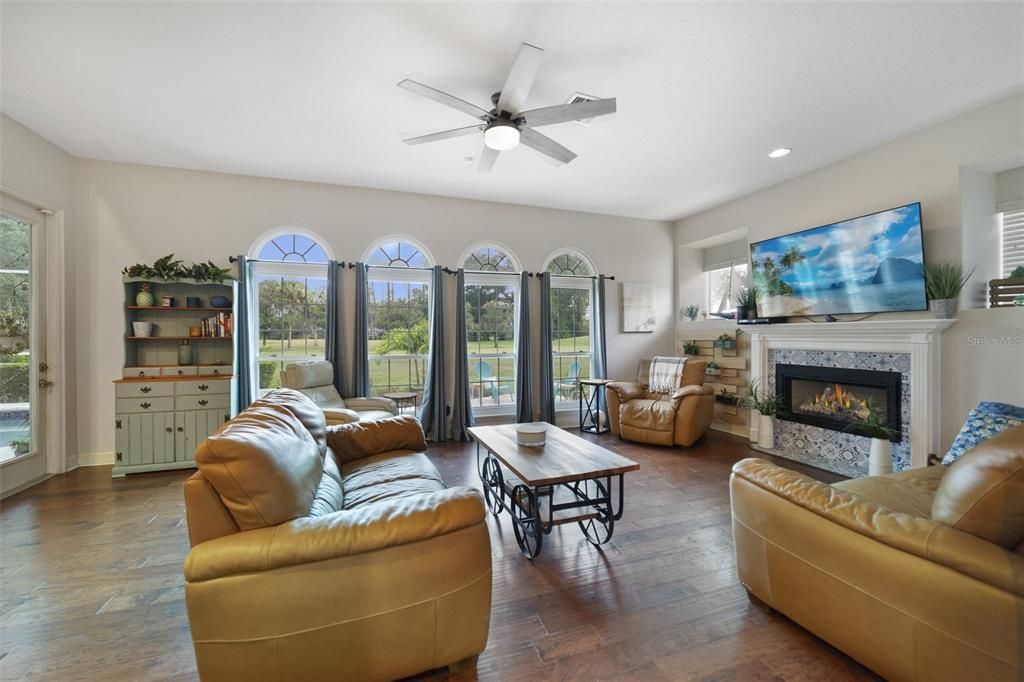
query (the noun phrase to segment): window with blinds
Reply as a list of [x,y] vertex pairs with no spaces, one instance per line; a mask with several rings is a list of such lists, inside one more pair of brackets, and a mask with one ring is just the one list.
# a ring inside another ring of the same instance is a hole
[[1001,249],[1002,277],[1008,277],[1015,268],[1024,266],[1024,204],[1001,213]]

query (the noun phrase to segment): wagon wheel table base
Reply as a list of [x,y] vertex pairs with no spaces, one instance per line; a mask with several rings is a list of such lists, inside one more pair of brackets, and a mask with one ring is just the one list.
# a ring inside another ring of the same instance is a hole
[[521,446],[516,441],[516,424],[498,426],[472,427],[468,430],[477,444],[477,467],[489,511],[497,517],[505,511],[510,515],[517,543],[524,556],[532,560],[541,552],[544,537],[557,525],[577,523],[587,540],[597,546],[608,543],[614,531],[614,524],[623,514],[624,473],[640,469],[637,463],[552,425],[547,425],[547,443],[540,447]]

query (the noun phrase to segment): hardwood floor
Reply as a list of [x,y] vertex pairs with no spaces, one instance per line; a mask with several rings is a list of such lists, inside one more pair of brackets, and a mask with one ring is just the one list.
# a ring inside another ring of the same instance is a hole
[[[456,679],[817,680],[876,679],[870,672],[781,616],[767,614],[750,604],[737,581],[732,550],[727,479],[732,462],[753,454],[742,439],[715,432],[690,450],[645,447],[607,435],[590,438],[640,463],[640,471],[626,476],[626,510],[611,542],[600,551],[587,543],[575,525],[556,528],[544,541],[543,553],[532,563],[519,554],[508,520],[490,518],[495,569],[490,641],[475,670],[457,674]],[[0,518],[0,680],[197,680],[184,603],[181,564],[188,550],[181,485],[190,472],[140,474],[112,481],[105,466],[58,476],[4,501]],[[452,443],[432,447],[429,453],[450,484],[477,485],[473,445]],[[785,463],[828,481],[832,475]],[[445,679],[446,670],[419,676],[426,680]]]

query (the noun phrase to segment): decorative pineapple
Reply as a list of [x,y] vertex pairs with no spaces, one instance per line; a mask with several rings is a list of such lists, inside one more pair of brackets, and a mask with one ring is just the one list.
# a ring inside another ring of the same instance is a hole
[[154,295],[151,291],[151,283],[147,282],[142,282],[136,296],[136,305],[142,307],[148,307],[153,305],[155,301]]

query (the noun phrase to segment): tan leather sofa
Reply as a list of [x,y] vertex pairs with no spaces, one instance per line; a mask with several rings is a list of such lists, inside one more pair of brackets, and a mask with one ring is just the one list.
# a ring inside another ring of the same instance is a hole
[[752,598],[774,608],[888,679],[941,681],[1024,680],[1024,425],[987,440],[949,467],[939,466],[827,485],[759,459],[745,459],[734,466],[730,484],[738,576]]
[[488,636],[492,577],[490,544],[482,496],[473,488],[448,488],[422,450],[427,447],[418,421],[407,416],[326,428],[323,413],[301,394],[283,388],[254,403],[205,441],[195,453],[199,471],[185,482],[186,511],[191,548],[184,565],[186,602],[199,674],[204,682],[306,680],[391,680],[439,667],[465,665],[485,648]]
[[397,404],[391,399],[380,397],[364,397],[343,399],[333,384],[333,364],[325,360],[289,363],[281,372],[281,383],[282,387],[296,390],[304,394],[320,407],[324,413],[328,425],[384,419],[398,414]]
[[708,433],[714,415],[714,389],[704,385],[706,361],[688,359],[684,365],[678,388],[673,393],[654,393],[648,390],[647,378],[649,374],[650,359],[639,363],[637,382],[610,382],[606,388],[606,394],[610,431],[626,439],[649,444],[690,446]]

